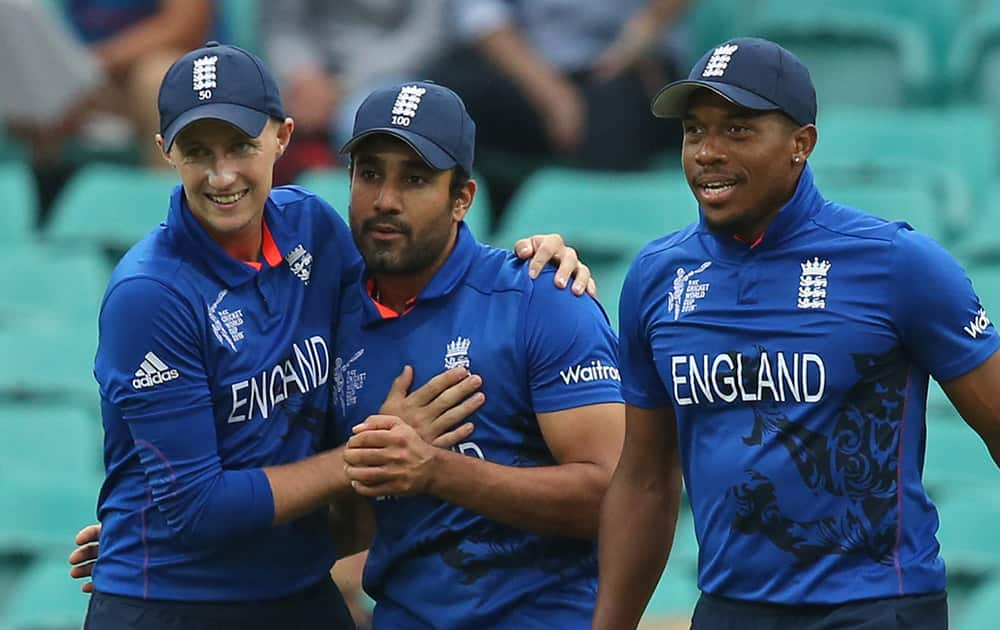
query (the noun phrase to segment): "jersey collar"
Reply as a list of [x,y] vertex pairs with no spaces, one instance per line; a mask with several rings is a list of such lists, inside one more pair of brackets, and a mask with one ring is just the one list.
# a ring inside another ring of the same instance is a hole
[[795,192],[791,198],[779,211],[762,236],[752,244],[746,242],[728,235],[719,234],[708,227],[699,208],[699,219],[700,232],[705,236],[702,240],[713,253],[726,257],[742,257],[752,250],[756,253],[768,250],[780,245],[804,224],[825,204],[825,200],[816,186],[811,168],[807,164],[801,173]]
[[[198,221],[188,206],[182,186],[177,186],[171,195],[167,226],[178,233],[178,244],[187,254],[202,259],[223,284],[230,288],[234,288],[254,278],[259,272],[248,264],[229,255],[210,237]],[[272,202],[269,198],[265,206],[264,221],[278,250],[268,253],[268,263],[273,267],[272,260],[276,255],[280,257],[295,246],[280,213],[274,210]]]
[[[415,299],[404,314],[408,313],[425,301],[450,295],[459,287],[471,266],[479,245],[464,222],[460,222],[455,245],[445,262]],[[368,286],[367,272],[356,285],[362,295],[364,307],[364,326],[385,319],[384,315],[371,297]]]

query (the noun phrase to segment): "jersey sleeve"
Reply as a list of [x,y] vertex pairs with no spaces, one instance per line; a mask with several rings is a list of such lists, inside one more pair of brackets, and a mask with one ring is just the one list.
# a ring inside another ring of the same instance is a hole
[[671,398],[663,384],[655,364],[650,341],[647,334],[648,324],[647,312],[649,308],[644,299],[648,284],[643,278],[642,265],[638,257],[629,270],[624,281],[619,304],[619,325],[620,333],[619,362],[622,378],[622,391],[625,402],[634,406],[649,409],[671,406]]
[[156,507],[164,513],[168,525],[189,542],[206,544],[236,534],[271,526],[274,515],[273,498],[267,478],[262,469],[224,470],[219,453],[211,395],[204,366],[195,312],[175,291],[151,278],[128,279],[113,287],[106,298],[100,314],[100,332],[95,372],[105,403],[117,409],[130,431]]
[[621,402],[620,377],[616,362],[617,340],[604,312],[598,303],[589,296],[575,296],[568,290],[557,289],[552,282],[552,270],[547,270],[534,281],[525,316],[525,340],[527,352],[529,386],[534,410],[539,413],[551,412],[601,403]]
[[901,229],[894,237],[890,278],[894,309],[893,316],[905,348],[916,363],[925,369],[938,381],[946,381],[958,377],[980,365],[1000,347],[1000,339],[963,268],[947,251],[931,238],[908,229]]

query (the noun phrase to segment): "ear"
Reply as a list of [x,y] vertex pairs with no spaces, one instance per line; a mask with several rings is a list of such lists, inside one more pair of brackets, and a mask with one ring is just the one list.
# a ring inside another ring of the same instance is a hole
[[156,144],[160,151],[161,155],[166,162],[172,166],[170,167],[177,167],[170,155],[166,150],[164,140],[161,134],[157,133],[155,136],[154,140]]
[[818,133],[815,124],[807,124],[795,130],[793,134],[793,148],[792,161],[796,164],[802,164],[807,160],[813,151],[818,141]]
[[290,117],[286,117],[281,123],[277,131],[278,151],[278,157],[281,157],[286,150],[290,142],[294,129],[294,120]]
[[462,221],[471,207],[477,190],[477,185],[475,180],[469,179],[460,190],[453,201],[452,210],[452,215],[455,221]]

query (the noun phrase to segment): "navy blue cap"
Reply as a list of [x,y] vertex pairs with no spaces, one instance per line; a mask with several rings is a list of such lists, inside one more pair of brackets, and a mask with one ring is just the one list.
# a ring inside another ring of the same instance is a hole
[[384,133],[400,138],[412,147],[430,167],[436,170],[446,170],[458,165],[471,176],[475,147],[475,124],[469,115],[461,98],[449,88],[430,82],[410,81],[375,90],[362,102],[356,113],[352,137],[341,149],[342,154],[351,152],[361,140],[374,134]]
[[729,41],[707,52],[693,67],[687,79],[668,84],[653,98],[651,109],[657,117],[681,117],[686,113],[688,97],[699,88],[710,89],[736,104],[755,110],[781,110],[800,125],[815,124],[817,109],[816,94],[808,69],[797,57],[776,43],[761,38],[738,38]]
[[234,46],[208,42],[205,47],[189,52],[176,61],[168,70],[161,84],[158,99],[160,130],[166,150],[170,149],[177,134],[190,123],[204,119],[218,119],[233,125],[251,137],[257,137],[262,131],[268,119],[272,117],[284,120],[285,116],[277,83],[262,61],[250,52]]

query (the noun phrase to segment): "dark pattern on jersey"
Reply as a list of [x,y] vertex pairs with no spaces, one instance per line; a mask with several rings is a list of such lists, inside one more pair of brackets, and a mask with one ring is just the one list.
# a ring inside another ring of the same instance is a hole
[[[819,433],[789,419],[772,400],[754,406],[754,425],[750,435],[742,439],[747,446],[760,446],[769,438],[776,440],[787,450],[804,483],[812,490],[844,498],[842,511],[813,521],[799,521],[780,511],[777,499],[778,492],[771,480],[757,470],[747,470],[749,480],[727,490],[727,499],[735,502],[736,512],[733,528],[746,534],[763,533],[777,546],[794,554],[800,563],[809,564],[828,554],[861,553],[876,562],[890,563],[897,532],[897,458],[905,398],[908,366],[900,348],[895,348],[882,355],[853,354],[858,379],[846,396],[831,433]],[[744,380],[756,378],[758,358],[743,367]]]

